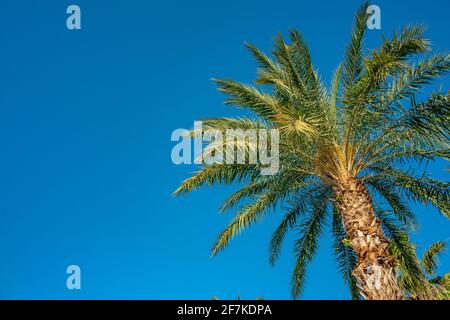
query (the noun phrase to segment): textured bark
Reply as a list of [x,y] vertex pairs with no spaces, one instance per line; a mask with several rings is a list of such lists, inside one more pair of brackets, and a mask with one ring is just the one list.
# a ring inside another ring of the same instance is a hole
[[336,204],[341,214],[344,227],[347,234],[347,238],[356,254],[358,259],[356,267],[353,272],[353,276],[356,278],[362,297],[368,300],[398,300],[402,299],[402,294],[395,273],[395,261],[388,249],[389,244],[381,229],[381,223],[380,219],[376,217],[372,204],[371,198],[367,189],[362,182],[357,179],[346,179],[345,181],[341,181],[335,186]]

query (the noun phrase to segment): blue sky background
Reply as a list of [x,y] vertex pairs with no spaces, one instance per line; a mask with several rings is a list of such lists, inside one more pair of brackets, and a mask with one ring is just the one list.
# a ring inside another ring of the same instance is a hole
[[[0,0],[0,298],[12,299],[208,299],[213,295],[232,300],[239,292],[244,300],[263,296],[268,299],[289,299],[289,282],[294,263],[291,253],[294,234],[289,237],[278,264],[274,268],[268,265],[268,241],[281,216],[279,211],[245,232],[215,259],[209,257],[210,249],[218,233],[225,227],[231,216],[218,214],[219,204],[234,188],[205,188],[186,197],[174,198],[170,194],[196,167],[172,165],[170,156],[172,131],[176,128],[193,126],[193,120],[220,115],[235,115],[241,113],[223,105],[223,96],[217,92],[209,77],[231,77],[245,82],[255,79],[255,65],[242,44],[247,40],[267,50],[276,34],[294,27],[301,31],[310,45],[314,62],[326,82],[340,61],[349,38],[353,16],[361,1],[234,1],[48,1]],[[450,0],[398,1],[376,1],[382,11],[382,30],[368,31],[366,44],[370,49],[377,45],[380,37],[407,23],[422,22],[429,26],[428,35],[436,49],[450,49],[449,27]],[[343,299],[349,297],[332,256],[328,229],[322,238],[319,254],[310,266],[303,299]],[[449,240],[450,222],[431,209],[413,205],[422,228],[413,237],[421,252],[435,240]],[[82,9],[82,31],[68,31],[65,25],[67,5],[75,3]],[[71,264],[80,265],[82,272],[82,290],[67,291],[65,268]],[[445,162],[429,165],[435,177],[449,180]],[[441,272],[450,271],[450,253],[441,260]],[[448,77],[443,87],[448,89]]]

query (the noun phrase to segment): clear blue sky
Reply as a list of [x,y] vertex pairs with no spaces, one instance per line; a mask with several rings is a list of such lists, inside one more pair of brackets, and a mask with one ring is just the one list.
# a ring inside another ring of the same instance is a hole
[[[288,239],[278,264],[273,268],[268,265],[268,241],[281,216],[278,212],[235,239],[227,249],[214,259],[209,258],[211,245],[231,216],[218,214],[218,207],[232,188],[207,188],[183,198],[172,198],[171,193],[195,167],[173,165],[170,158],[172,129],[192,126],[194,120],[216,115],[235,115],[239,112],[223,105],[223,98],[208,78],[230,77],[249,82],[255,78],[255,64],[243,46],[245,40],[268,50],[275,35],[293,26],[302,32],[310,45],[316,67],[327,82],[340,60],[349,37],[353,15],[361,1],[262,1],[143,1],[100,1],[96,0],[52,1],[0,0],[0,298],[207,299],[214,295],[224,298],[234,298],[237,293],[249,300],[261,295],[269,299],[289,299],[289,281],[294,262],[291,252],[293,236]],[[368,31],[367,46],[374,47],[381,36],[407,23],[422,22],[429,26],[428,36],[439,50],[450,49],[449,26],[450,4],[449,0],[377,1],[382,11],[382,30]],[[320,252],[309,269],[304,298],[349,298],[348,291],[337,272],[330,248],[330,237],[326,232],[322,238]],[[433,210],[414,205],[422,228],[413,237],[421,251],[434,241],[449,239],[450,222]],[[65,25],[66,7],[74,2],[82,9],[82,31],[68,31]],[[82,272],[82,290],[67,291],[65,268],[71,264],[80,265]],[[428,166],[435,176],[448,180],[444,162]],[[441,271],[450,271],[450,253],[442,259]],[[448,89],[448,77],[443,87]]]

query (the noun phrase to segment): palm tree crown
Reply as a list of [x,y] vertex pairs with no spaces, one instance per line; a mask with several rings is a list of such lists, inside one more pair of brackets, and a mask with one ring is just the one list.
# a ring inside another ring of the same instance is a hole
[[[202,121],[204,130],[225,130],[229,128],[254,129],[278,129],[280,133],[279,157],[280,165],[278,173],[272,176],[260,175],[261,164],[204,164],[199,172],[182,183],[175,194],[187,193],[204,185],[239,182],[246,184],[223,203],[221,212],[238,206],[237,213],[212,247],[212,255],[216,255],[237,234],[282,204],[286,211],[270,242],[270,262],[274,263],[279,255],[283,240],[288,230],[298,230],[298,238],[295,243],[296,264],[292,276],[292,297],[298,297],[301,292],[307,266],[317,250],[318,238],[328,217],[332,218],[332,230],[335,237],[334,247],[339,267],[355,298],[384,298],[379,294],[374,294],[370,278],[376,268],[381,268],[388,282],[393,281],[393,286],[380,288],[391,298],[400,298],[392,271],[400,265],[405,267],[418,284],[422,273],[406,235],[407,227],[415,224],[414,215],[406,204],[409,199],[437,208],[441,214],[450,217],[449,184],[426,175],[419,165],[413,170],[412,165],[438,158],[449,159],[450,94],[437,91],[424,101],[416,101],[416,95],[423,87],[450,70],[450,55],[445,53],[429,54],[430,44],[424,37],[425,28],[420,25],[407,26],[393,35],[390,40],[384,39],[379,49],[363,57],[363,37],[366,29],[367,3],[357,13],[350,42],[343,61],[336,71],[329,89],[324,85],[313,66],[309,50],[302,36],[295,30],[289,31],[289,42],[280,35],[276,38],[271,58],[250,43],[246,45],[258,63],[258,78],[253,86],[230,80],[215,80],[221,92],[227,95],[226,103],[250,110],[255,116],[235,118],[215,118]],[[249,142],[245,147],[247,151],[258,146]]]

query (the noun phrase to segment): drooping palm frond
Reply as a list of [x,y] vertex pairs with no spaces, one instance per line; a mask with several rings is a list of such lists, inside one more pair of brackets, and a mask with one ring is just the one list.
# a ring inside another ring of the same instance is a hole
[[271,265],[274,265],[277,259],[281,252],[282,243],[285,236],[288,231],[296,226],[299,217],[307,212],[309,207],[318,197],[322,196],[324,192],[324,188],[321,186],[317,186],[310,188],[305,188],[293,196],[293,199],[291,200],[292,204],[288,211],[285,215],[282,221],[278,227],[275,231],[271,239],[269,249],[269,254],[270,258],[269,261]]
[[255,201],[251,204],[245,205],[234,217],[231,222],[219,236],[214,245],[211,254],[213,256],[215,255],[227,245],[231,239],[244,229],[248,227],[252,224],[262,219],[264,213],[267,213],[268,210],[274,208],[278,200],[279,195],[275,192],[270,192],[270,191],[257,197]]
[[380,180],[373,179],[366,182],[374,188],[386,201],[391,208],[392,208],[393,212],[400,221],[412,229],[416,229],[417,223],[415,215],[408,207],[402,199],[401,195],[398,191],[398,189]]
[[351,247],[346,240],[346,233],[343,227],[342,222],[341,216],[337,208],[333,206],[333,226],[332,228],[334,237],[334,242],[333,246],[337,262],[338,262],[339,270],[343,276],[345,282],[349,287],[351,296],[353,300],[358,300],[362,297],[360,297],[358,285],[356,280],[352,273],[356,265],[357,259],[356,255]]
[[[268,178],[270,182],[262,191],[249,194],[253,197],[253,202],[249,204],[245,204],[239,212],[235,216],[231,223],[227,227],[219,236],[213,247],[212,254],[213,256],[226,246],[231,239],[241,231],[262,218],[264,214],[271,210],[275,209],[277,203],[278,203],[290,195],[290,193],[294,192],[299,188],[306,188],[314,182],[305,180],[304,176],[298,175],[293,179],[288,170],[282,172],[276,179],[272,177]],[[250,189],[241,189],[235,197],[229,198],[222,207],[222,209],[227,209],[244,198],[244,196],[241,191],[245,192]]]
[[427,205],[435,206],[443,215],[450,217],[450,184],[442,181],[425,176],[414,176],[408,172],[406,173],[402,171],[387,167],[378,169],[380,169],[378,174],[372,176],[367,179],[368,182],[376,183],[378,181],[382,181],[391,187],[398,188],[409,198]]
[[189,192],[197,189],[206,184],[211,185],[218,183],[230,184],[233,182],[241,181],[245,178],[255,179],[259,175],[260,165],[237,165],[213,164],[215,165],[206,166],[200,171],[193,176],[185,180],[181,185],[174,193],[176,195]]
[[317,249],[318,238],[321,232],[326,219],[328,202],[326,198],[331,196],[330,190],[325,190],[320,198],[316,198],[311,205],[311,210],[310,215],[301,222],[298,227],[299,238],[295,244],[294,253],[297,258],[292,277],[291,284],[291,293],[292,297],[296,298],[302,293],[307,266],[314,256]]
[[409,288],[414,288],[417,290],[426,290],[425,281],[418,259],[417,259],[414,246],[410,243],[408,235],[405,228],[397,223],[392,217],[391,212],[382,209],[376,206],[376,215],[382,219],[383,227],[390,240],[390,250],[392,254],[398,262],[398,268],[403,275],[401,281],[403,286]]

